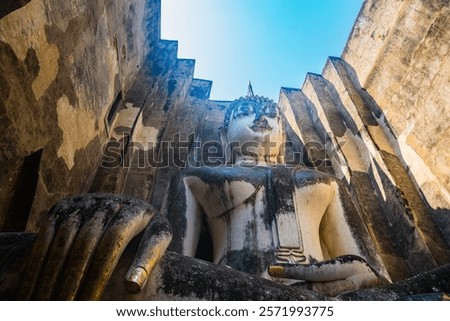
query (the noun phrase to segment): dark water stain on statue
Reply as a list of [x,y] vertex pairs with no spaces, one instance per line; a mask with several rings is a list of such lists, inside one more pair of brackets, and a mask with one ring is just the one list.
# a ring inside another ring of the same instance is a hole
[[187,208],[186,201],[179,201],[182,200],[186,200],[186,192],[184,183],[184,179],[183,175],[177,175],[172,178],[169,187],[166,201],[168,205],[166,210],[167,211],[163,213],[168,219],[174,228],[172,241],[169,247],[170,250],[181,254],[183,247],[183,240],[182,236],[187,227],[187,219],[185,215],[180,215],[180,213],[185,213]]

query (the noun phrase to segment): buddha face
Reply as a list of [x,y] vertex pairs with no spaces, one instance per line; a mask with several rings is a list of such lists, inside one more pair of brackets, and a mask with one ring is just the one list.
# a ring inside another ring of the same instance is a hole
[[253,143],[252,153],[256,153],[260,156],[276,156],[278,153],[278,148],[284,141],[282,121],[279,110],[276,104],[272,103],[260,103],[249,100],[244,100],[236,104],[230,115],[227,136],[228,142],[239,142],[241,145],[247,143]]

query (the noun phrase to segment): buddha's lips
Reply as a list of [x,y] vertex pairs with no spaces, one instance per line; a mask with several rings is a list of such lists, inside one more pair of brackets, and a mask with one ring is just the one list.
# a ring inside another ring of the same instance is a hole
[[269,126],[267,122],[256,122],[249,128],[256,132],[268,132],[272,130],[272,128],[273,127]]

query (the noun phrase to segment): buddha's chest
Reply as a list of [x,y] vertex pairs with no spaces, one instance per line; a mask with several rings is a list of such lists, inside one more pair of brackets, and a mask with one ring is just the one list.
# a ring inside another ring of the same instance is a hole
[[207,213],[209,223],[215,235],[221,235],[220,240],[221,247],[228,247],[223,252],[231,252],[242,249],[266,252],[270,250],[273,254],[273,259],[280,263],[298,263],[306,261],[303,252],[302,232],[299,215],[302,213],[295,206],[296,190],[293,178],[289,169],[281,170],[270,169],[265,171],[263,176],[260,171],[250,182],[239,177],[227,181],[218,188],[210,188],[210,194],[206,201],[216,205],[208,206]]

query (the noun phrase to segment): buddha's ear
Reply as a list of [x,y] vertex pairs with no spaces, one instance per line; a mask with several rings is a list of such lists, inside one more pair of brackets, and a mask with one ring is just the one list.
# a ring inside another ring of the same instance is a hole
[[224,158],[225,164],[229,164],[231,162],[232,158],[232,151],[231,146],[229,143],[227,135],[227,130],[225,127],[221,126],[218,130],[220,141],[222,145],[224,153]]

